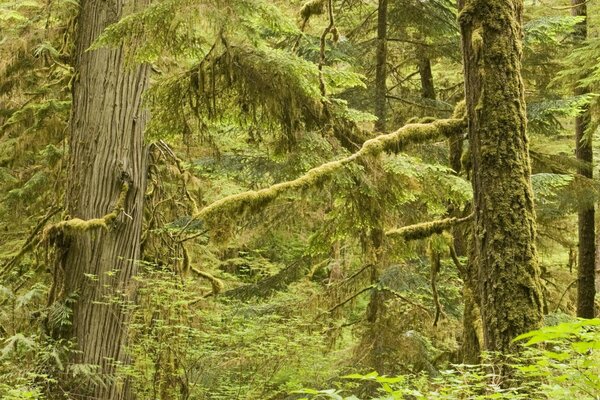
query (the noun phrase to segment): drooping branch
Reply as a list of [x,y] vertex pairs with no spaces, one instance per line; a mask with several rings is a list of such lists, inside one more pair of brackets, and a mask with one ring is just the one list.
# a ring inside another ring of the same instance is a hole
[[372,284],[364,288],[350,296],[344,300],[323,313],[324,314],[330,314],[337,309],[342,306],[346,304],[363,293],[371,290],[376,289],[376,285]]
[[439,234],[458,224],[466,222],[473,218],[473,214],[463,218],[448,218],[440,220],[421,223],[390,230],[386,232],[386,236],[403,239],[404,241],[423,239],[435,234]]
[[395,132],[378,136],[365,142],[359,151],[345,158],[329,162],[310,170],[302,176],[293,180],[279,183],[264,189],[249,191],[225,197],[205,207],[193,216],[183,230],[193,221],[200,219],[209,220],[219,214],[228,213],[239,213],[248,209],[259,210],[285,192],[304,189],[317,185],[343,169],[346,165],[363,159],[383,153],[397,153],[403,150],[410,144],[422,143],[444,137],[448,137],[454,133],[465,128],[465,122],[461,115],[455,115],[455,118],[438,120],[431,123],[423,124],[418,123],[406,125]]
[[[197,268],[191,265],[191,261],[189,253],[184,245],[181,246],[183,253],[183,271],[189,270],[193,272],[198,276],[207,280],[210,282],[213,291],[208,294],[211,295],[216,295],[220,293],[223,289],[224,285],[222,281],[211,274],[205,271],[200,270]],[[203,296],[207,297],[208,295]]]
[[[299,259],[275,274],[267,277],[255,283],[242,286],[229,290],[223,293],[224,297],[234,298],[245,301],[253,297],[258,298],[266,298],[276,292],[283,290],[292,283],[298,281],[307,276],[311,267],[308,259]],[[329,260],[324,260],[325,261],[316,265],[317,266],[321,265]]]

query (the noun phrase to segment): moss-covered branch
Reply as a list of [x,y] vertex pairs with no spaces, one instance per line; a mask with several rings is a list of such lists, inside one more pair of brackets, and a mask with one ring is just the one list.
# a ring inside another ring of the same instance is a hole
[[112,212],[100,218],[96,218],[85,220],[78,218],[73,218],[56,223],[45,228],[43,234],[43,240],[52,240],[60,236],[84,232],[95,229],[102,228],[108,230],[108,228],[117,218],[124,209],[127,196],[129,192],[130,186],[128,182],[123,182],[118,200]]
[[193,272],[200,277],[206,279],[211,283],[212,291],[208,295],[216,295],[220,293],[224,289],[224,285],[222,281],[211,274],[207,272],[199,270],[191,265],[191,259],[189,253],[187,249],[184,245],[180,245],[183,253],[183,271],[187,271],[189,270]]
[[472,214],[463,218],[448,218],[436,221],[426,222],[403,227],[387,231],[385,235],[395,238],[400,238],[406,241],[413,240],[423,239],[435,234],[439,234],[458,224],[469,221],[474,216]]
[[323,164],[310,170],[305,174],[297,179],[276,184],[267,188],[256,191],[249,191],[223,198],[207,206],[194,215],[190,222],[198,219],[209,220],[218,214],[229,213],[239,213],[249,209],[255,210],[260,209],[283,193],[288,191],[304,189],[314,186],[325,180],[348,164],[365,158],[383,153],[396,153],[405,149],[407,145],[425,142],[444,137],[448,137],[454,133],[465,128],[464,118],[453,118],[439,120],[425,124],[418,123],[406,125],[395,132],[378,136],[365,142],[359,151],[345,158]]

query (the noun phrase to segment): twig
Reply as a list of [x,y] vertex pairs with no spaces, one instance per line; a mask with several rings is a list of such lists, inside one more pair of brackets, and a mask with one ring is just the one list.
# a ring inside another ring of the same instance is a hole
[[562,294],[557,304],[554,312],[556,313],[557,312],[564,297],[571,287],[576,283],[577,283],[577,278],[570,283]]
[[329,314],[336,310],[338,308],[346,304],[363,293],[372,289],[376,287],[376,285],[374,284],[364,288],[358,292],[354,294],[340,303],[339,303],[330,309],[323,313],[324,314]]

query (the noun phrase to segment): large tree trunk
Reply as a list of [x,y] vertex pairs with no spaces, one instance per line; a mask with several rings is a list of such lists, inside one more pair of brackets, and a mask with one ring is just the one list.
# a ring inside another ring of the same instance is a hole
[[[595,215],[594,206],[592,205],[578,211],[578,264],[577,317],[593,318],[595,313],[594,299],[595,295]],[[590,121],[590,113],[587,107],[581,115],[576,117],[575,123],[576,159],[583,161],[582,167],[578,167],[578,174],[591,179],[593,175],[592,167],[593,157],[591,135],[587,138],[585,134]],[[587,36],[587,11],[586,1],[580,0],[571,0],[572,7],[571,12],[573,16],[582,16],[586,19],[576,26],[574,37],[575,43],[584,41]],[[588,93],[587,88],[578,88],[574,92],[575,96]]]
[[474,262],[478,271],[485,350],[506,352],[512,349],[511,341],[515,336],[539,326],[542,318],[542,297],[535,245],[535,218],[530,177],[523,82],[520,76],[522,28],[522,0],[466,0],[459,17],[462,34],[465,70],[465,84],[473,176],[475,212],[474,241]]
[[386,86],[387,74],[387,20],[388,0],[379,0],[378,11],[377,39],[376,62],[375,96],[374,100],[375,106],[375,115],[378,119],[375,123],[375,130],[379,132],[386,132],[386,98],[387,90]]
[[78,23],[74,64],[76,73],[73,91],[73,101],[70,125],[70,151],[67,202],[67,210],[71,218],[91,219],[101,217],[112,211],[125,183],[129,186],[123,211],[107,229],[88,230],[72,237],[66,245],[63,259],[64,283],[64,295],[77,295],[73,308],[71,336],[75,338],[79,352],[75,357],[75,362],[99,365],[107,383],[106,387],[98,386],[82,389],[86,393],[75,393],[101,399],[122,399],[128,397],[126,388],[115,384],[110,379],[114,371],[114,361],[125,361],[123,345],[126,338],[125,319],[122,306],[110,303],[107,296],[115,296],[125,301],[132,299],[136,288],[131,278],[136,274],[136,262],[140,255],[140,239],[145,177],[143,132],[148,115],[142,108],[141,96],[148,84],[149,68],[145,65],[129,69],[124,66],[124,52],[122,48],[86,51],[106,26],[119,20],[125,6],[132,9],[140,4],[126,4],[124,0],[82,0]]

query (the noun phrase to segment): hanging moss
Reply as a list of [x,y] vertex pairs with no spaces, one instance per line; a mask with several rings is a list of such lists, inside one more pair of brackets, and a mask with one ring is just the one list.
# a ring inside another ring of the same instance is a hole
[[435,234],[440,234],[458,224],[467,222],[472,219],[473,215],[462,218],[448,218],[436,221],[426,222],[403,227],[387,231],[385,236],[396,238],[400,238],[406,241],[413,240],[423,239]]

